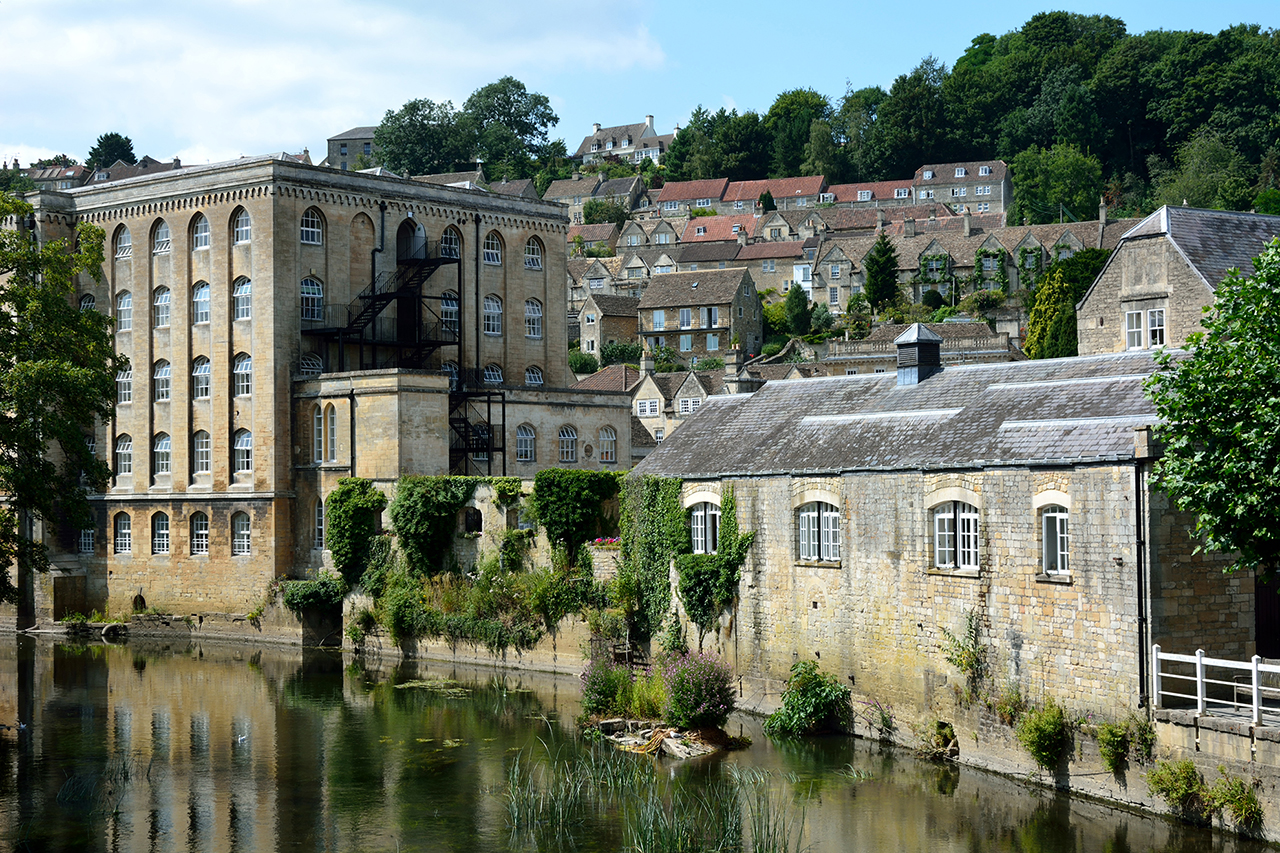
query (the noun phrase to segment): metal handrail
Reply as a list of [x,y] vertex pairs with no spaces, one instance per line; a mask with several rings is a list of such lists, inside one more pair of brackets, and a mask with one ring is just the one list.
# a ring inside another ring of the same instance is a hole
[[[1165,697],[1195,701],[1197,716],[1207,715],[1210,705],[1229,707],[1233,710],[1250,708],[1253,725],[1260,724],[1263,708],[1262,701],[1264,693],[1280,699],[1280,689],[1264,685],[1261,678],[1263,674],[1280,676],[1280,665],[1264,664],[1260,656],[1255,655],[1247,662],[1206,657],[1203,649],[1198,649],[1194,655],[1163,653],[1159,644],[1152,646],[1152,700],[1154,708],[1164,707]],[[1212,678],[1207,675],[1208,668],[1222,669],[1249,673],[1247,684],[1238,678],[1227,681],[1220,678]],[[1195,695],[1165,689],[1164,680],[1195,683]],[[1194,675],[1163,671],[1161,663],[1194,664]],[[1210,686],[1231,688],[1232,698],[1228,700],[1208,695]],[[1250,700],[1246,703],[1238,700],[1241,690],[1248,690]]]

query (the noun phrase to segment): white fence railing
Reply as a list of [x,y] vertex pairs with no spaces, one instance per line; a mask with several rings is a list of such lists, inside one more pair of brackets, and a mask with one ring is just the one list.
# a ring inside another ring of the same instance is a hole
[[[1153,646],[1152,669],[1152,700],[1155,708],[1168,707],[1167,699],[1189,700],[1195,703],[1197,716],[1209,713],[1211,707],[1229,708],[1234,712],[1250,712],[1253,725],[1259,725],[1264,711],[1271,715],[1280,715],[1280,666],[1262,663],[1262,658],[1256,655],[1246,662],[1206,657],[1203,650],[1197,650],[1194,655],[1163,653],[1159,644]],[[1273,700],[1271,705],[1264,705],[1264,698]],[[1181,692],[1171,687],[1195,692]],[[1175,664],[1167,668],[1163,664]]]

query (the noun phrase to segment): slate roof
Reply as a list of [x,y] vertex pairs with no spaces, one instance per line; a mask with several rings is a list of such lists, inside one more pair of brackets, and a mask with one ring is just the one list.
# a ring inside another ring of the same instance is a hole
[[875,328],[864,340],[873,341],[892,341],[918,324],[943,339],[996,336],[985,322],[956,322],[954,323],[892,324],[885,324]]
[[1146,237],[1167,235],[1189,264],[1212,290],[1226,277],[1227,270],[1234,267],[1249,275],[1253,274],[1252,259],[1261,253],[1264,245],[1280,233],[1280,217],[1260,214],[1164,206],[1149,216],[1125,234],[1122,240],[1127,241]]
[[735,260],[750,260],[772,258],[799,258],[804,256],[804,243],[807,241],[795,240],[784,241],[780,240],[755,243],[741,246]]
[[670,273],[653,277],[640,300],[639,310],[681,306],[704,306],[730,304],[744,278],[749,278],[749,272],[743,268],[731,268],[722,270],[705,270]]
[[[638,123],[605,128],[586,136],[573,156],[580,159],[584,154],[599,153],[611,153],[614,149],[606,149],[607,140],[613,140],[616,147],[627,147],[622,145],[622,140],[629,139],[631,145],[636,146],[647,125],[643,121]],[[597,151],[592,152],[592,142],[599,139],[600,144]]]
[[618,231],[615,223],[600,223],[587,225],[574,225],[570,227],[566,235],[566,242],[572,243],[575,237],[581,235],[584,242],[589,245],[598,242],[615,243],[618,238]]
[[[169,162],[162,162],[145,155],[134,164],[127,164],[119,160],[107,167],[95,170],[90,183],[97,184],[109,181],[123,180],[144,175],[154,174],[183,168],[180,162],[177,158]],[[298,159],[290,155],[286,155],[281,151],[280,158]]]
[[599,198],[611,196],[627,196],[631,191],[634,184],[641,179],[636,176],[621,178],[602,181],[595,191],[594,196]]
[[489,191],[496,194],[537,198],[536,191],[532,179],[516,179],[518,180],[496,182],[489,185]]
[[628,392],[642,379],[644,374],[634,368],[624,364],[614,364],[606,367],[574,384],[570,389],[580,391],[597,391]]
[[668,182],[664,184],[658,198],[659,203],[670,201],[693,201],[703,198],[718,200],[722,198],[728,183],[728,178],[711,179],[681,182]]
[[590,297],[603,316],[628,316],[635,318],[638,310],[639,298],[627,296],[619,296],[603,294],[594,294]]
[[689,263],[728,261],[736,259],[742,247],[735,241],[724,241],[720,242],[705,242],[683,243],[679,244],[679,256],[677,262],[682,264]]
[[485,179],[482,169],[475,169],[460,172],[448,173],[441,173],[429,175],[413,176],[413,180],[425,183],[442,186],[473,185],[480,186],[485,184]]
[[631,416],[631,445],[633,449],[646,447],[652,448],[657,446],[657,442],[645,427],[639,417],[633,413]]
[[375,134],[377,126],[364,126],[352,128],[329,138],[331,140],[356,139],[372,138]]
[[543,194],[543,200],[554,200],[564,198],[572,198],[580,196],[586,198],[592,196],[599,181],[599,174],[581,177],[577,179],[572,178],[552,181]]
[[[934,177],[929,181],[941,183],[997,181],[1001,181],[1006,177],[1008,169],[1007,164],[1002,161],[978,161],[923,165],[916,170],[914,177],[916,183],[924,182],[923,173],[927,170],[933,171]],[[982,165],[991,167],[991,175],[979,175],[979,169]],[[954,176],[956,167],[964,167],[966,171],[965,176],[958,178]]]
[[871,230],[876,228],[882,218],[887,223],[895,222],[900,223],[908,217],[916,220],[918,229],[931,215],[940,221],[954,219],[956,228],[962,227],[961,216],[950,209],[947,205],[936,202],[878,208],[828,208],[817,211],[828,228],[833,231],[856,230]]
[[1098,356],[950,367],[914,386],[898,386],[895,372],[771,382],[752,394],[712,397],[636,469],[636,473],[697,479],[852,471],[960,469],[997,466],[1071,464],[1132,459],[1134,452],[1134,429],[1158,421],[1153,406],[1143,391],[1143,381],[1157,368],[1149,351]]

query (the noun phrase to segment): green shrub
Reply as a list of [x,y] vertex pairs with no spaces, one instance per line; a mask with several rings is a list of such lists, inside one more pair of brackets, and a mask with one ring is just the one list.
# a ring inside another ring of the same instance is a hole
[[988,707],[1004,725],[1015,726],[1027,708],[1026,700],[1021,694],[1019,686],[1015,683],[1009,683],[1000,695],[987,702]]
[[1240,779],[1228,776],[1224,767],[1218,767],[1221,776],[1208,791],[1205,798],[1211,809],[1217,812],[1227,812],[1237,826],[1247,830],[1256,830],[1262,825],[1264,814],[1253,787]]
[[1197,825],[1206,825],[1210,820],[1212,809],[1206,798],[1207,791],[1201,776],[1191,760],[1182,760],[1175,762],[1158,762],[1146,777],[1149,792],[1165,801],[1175,815],[1184,820]]
[[1151,761],[1156,740],[1156,732],[1153,724],[1148,717],[1139,717],[1135,714],[1131,714],[1127,724],[1129,730],[1133,754],[1139,761],[1146,763]]
[[986,650],[981,640],[981,619],[977,609],[972,609],[967,612],[965,624],[959,635],[953,633],[945,627],[941,628],[945,641],[944,656],[948,662],[966,676],[966,702],[976,694],[986,674]]
[[593,537],[609,531],[603,529],[612,525],[604,510],[605,504],[619,493],[619,477],[612,472],[576,470],[550,468],[539,471],[535,478],[533,491],[528,502],[529,513],[545,531],[550,544],[564,547],[570,564],[575,563],[580,545]]
[[339,576],[332,575],[313,580],[297,580],[288,582],[283,585],[283,602],[292,613],[299,614],[309,610],[327,610],[340,609],[342,601],[348,590],[346,582]]
[[626,716],[635,719],[659,719],[669,702],[667,688],[660,671],[649,671],[636,676],[631,685],[629,705]]
[[714,655],[699,653],[671,657],[662,668],[662,676],[668,692],[668,704],[663,716],[665,721],[676,726],[692,729],[723,726],[736,706],[731,670],[727,664]]
[[1042,768],[1052,770],[1056,768],[1069,743],[1070,735],[1062,708],[1050,698],[1043,707],[1030,709],[1026,711],[1016,725],[1015,734],[1019,742]]
[[769,344],[765,344],[761,353],[764,357],[771,357],[776,355],[783,349],[783,344],[771,343]]
[[936,290],[929,289],[923,291],[921,298],[921,303],[932,311],[936,311],[944,306],[944,298],[940,292]]
[[402,551],[412,569],[419,573],[441,571],[443,555],[450,551],[457,524],[458,513],[471,500],[478,482],[476,478],[437,476],[405,476],[399,480],[389,513]]
[[88,622],[88,618],[85,614],[77,612],[67,613],[58,621],[64,624],[84,624]]
[[638,363],[643,355],[643,348],[641,344],[634,341],[615,341],[603,344],[600,353],[600,362],[602,366],[607,366],[622,363]]
[[591,354],[582,352],[578,350],[568,352],[568,360],[571,371],[576,374],[593,374],[599,370],[599,365],[596,358]]
[[1129,745],[1129,730],[1127,725],[1108,723],[1102,723],[1097,730],[1097,741],[1104,766],[1113,774],[1117,774],[1122,771],[1128,755]]
[[771,736],[796,736],[813,733],[846,732],[852,729],[853,713],[850,688],[840,683],[833,675],[820,671],[815,661],[805,660],[794,663],[782,697],[782,706],[765,721],[764,731]]
[[614,664],[610,659],[598,658],[590,660],[579,677],[582,683],[582,702],[583,712],[588,715],[606,715],[621,714],[625,711],[631,688],[631,673],[628,667]]

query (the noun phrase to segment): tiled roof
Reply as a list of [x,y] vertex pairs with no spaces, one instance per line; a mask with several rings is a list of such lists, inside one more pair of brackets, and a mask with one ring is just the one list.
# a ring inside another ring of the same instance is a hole
[[711,370],[709,371],[693,371],[694,376],[704,392],[709,396],[723,393],[725,378],[725,372],[722,370]]
[[727,185],[723,198],[725,202],[739,201],[756,203],[762,193],[768,191],[774,199],[794,197],[805,197],[818,195],[825,184],[824,176],[809,176],[790,178],[733,182]]
[[[122,180],[139,176],[160,173],[182,168],[180,162],[176,159],[170,162],[162,162],[145,155],[134,164],[126,164],[119,160],[110,166],[96,170],[92,179],[93,183]],[[100,177],[104,174],[108,177]]]
[[585,243],[589,244],[602,241],[612,243],[618,239],[618,230],[615,223],[601,223],[588,225],[571,225],[566,236],[566,241],[572,243],[577,235],[581,235]]
[[658,204],[670,201],[693,201],[704,198],[719,200],[723,197],[728,182],[727,178],[712,179],[681,182],[668,182],[664,184],[658,198]]
[[639,417],[633,413],[631,416],[631,445],[633,449],[646,447],[651,448],[657,446],[657,442],[645,427]]
[[912,179],[908,178],[901,180],[845,184],[829,186],[826,191],[833,194],[836,202],[859,202],[859,192],[871,192],[870,200],[874,201],[893,200],[897,198],[895,191],[899,189],[907,189],[907,199],[913,198]]
[[668,401],[672,400],[687,377],[687,373],[682,372],[656,373],[651,375],[652,380],[664,399]]
[[372,138],[375,134],[377,126],[362,126],[352,128],[329,138],[330,140],[359,139]]
[[[608,153],[613,149],[607,149],[606,144],[611,139],[616,147],[625,147],[622,140],[629,139],[631,145],[635,145],[646,128],[645,121],[640,123],[603,128],[596,132],[585,137],[573,156],[580,159],[584,154],[599,153]],[[599,149],[593,153],[592,142],[599,140]]]
[[606,367],[574,384],[570,389],[581,391],[629,391],[644,376],[641,372],[627,365],[621,364],[614,364]]
[[706,261],[729,261],[736,258],[741,247],[736,241],[721,241],[706,243],[684,243],[678,244],[679,255],[677,263],[698,263]]
[[[1007,164],[1002,161],[979,161],[936,164],[925,164],[915,171],[914,181],[918,184],[963,182],[999,181],[1004,179],[1008,171]],[[981,166],[988,166],[992,169],[990,175],[978,175]],[[957,178],[954,171],[958,167],[964,168],[966,173],[963,177]],[[927,182],[923,177],[924,171],[933,171],[934,177]]]
[[640,310],[673,306],[706,306],[727,304],[731,302],[744,279],[750,276],[745,268],[731,268],[722,270],[705,270],[671,273],[653,277],[643,295],[639,305]]
[[77,164],[69,167],[53,166],[40,168],[34,167],[23,170],[27,177],[34,181],[47,181],[71,178],[82,178],[89,170],[83,165]]
[[964,469],[1001,465],[1070,464],[1132,459],[1136,428],[1157,422],[1154,408],[1143,389],[1143,380],[1157,369],[1150,352],[1091,357],[1037,360],[948,368],[916,385],[898,386],[895,373],[842,376],[794,381],[771,381],[753,394],[712,397],[637,468],[635,472],[695,479],[815,472]]
[[828,208],[817,211],[830,230],[834,231],[857,230],[868,230],[876,228],[881,220],[887,223],[900,222],[907,218],[915,219],[918,227],[932,216],[940,220],[956,219],[956,227],[962,227],[962,217],[950,209],[947,205],[939,203],[922,203],[924,204],[903,205],[875,208]]
[[489,185],[490,192],[503,195],[522,196],[537,198],[532,179],[516,179],[518,180],[496,182]]
[[543,200],[554,200],[566,198],[572,198],[580,196],[586,198],[592,196],[598,183],[599,174],[593,175],[583,175],[576,179],[572,178],[552,181],[543,194]]
[[599,310],[603,316],[624,316],[636,317],[640,298],[627,296],[618,296],[602,294],[594,294],[589,297]]
[[476,169],[459,172],[449,173],[441,173],[429,175],[413,176],[413,180],[434,185],[451,186],[463,184],[484,185],[485,179],[482,169]]
[[[689,220],[680,239],[685,242],[737,240],[737,233],[733,230],[735,226],[745,229],[750,236],[755,230],[758,219],[754,214],[733,214],[723,215],[694,217]],[[705,229],[705,234],[697,234],[699,228]]]
[[597,188],[594,194],[595,197],[622,196],[628,195],[631,191],[634,184],[641,179],[635,175],[631,177],[620,178],[603,181]]
[[738,261],[771,258],[798,258],[804,255],[804,241],[796,240],[786,241],[768,241],[749,244],[740,248],[736,257]]

